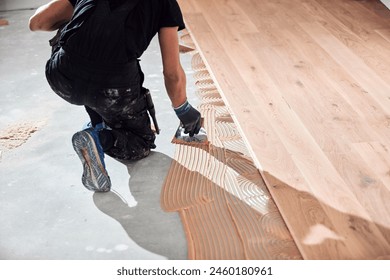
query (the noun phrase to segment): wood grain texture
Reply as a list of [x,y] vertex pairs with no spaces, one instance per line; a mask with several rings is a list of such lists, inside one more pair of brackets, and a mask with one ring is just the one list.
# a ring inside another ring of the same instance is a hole
[[193,259],[303,259],[265,184],[259,171],[254,164],[233,119],[211,77],[198,53],[194,50],[192,62],[196,84],[198,88],[197,94],[201,102],[199,108],[204,118],[204,126],[208,135],[208,143],[199,144],[193,143],[185,143],[174,140],[176,151],[161,194],[162,207],[167,211],[177,211],[180,215],[188,241],[188,258]]
[[[380,1],[293,0],[258,1],[254,0],[179,0],[188,30],[224,102],[231,113],[231,117],[249,147],[249,151],[261,173],[303,257],[309,259],[381,259],[390,257],[390,59],[390,12]],[[224,121],[219,133],[227,139],[226,133],[229,122]],[[208,80],[200,84],[207,88]]]

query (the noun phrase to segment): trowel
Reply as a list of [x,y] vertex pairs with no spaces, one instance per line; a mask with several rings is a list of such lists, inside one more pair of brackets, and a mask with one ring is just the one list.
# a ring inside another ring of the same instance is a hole
[[185,129],[182,124],[180,124],[171,142],[175,144],[179,144],[200,145],[207,145],[209,144],[206,130],[205,129],[203,123],[204,123],[204,119],[202,117],[201,122],[201,127],[199,133],[192,136],[191,136],[187,133],[185,133]]

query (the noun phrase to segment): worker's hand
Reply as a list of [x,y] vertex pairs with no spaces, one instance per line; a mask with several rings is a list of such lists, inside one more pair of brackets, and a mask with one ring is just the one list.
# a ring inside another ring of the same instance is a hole
[[174,108],[176,114],[180,120],[183,125],[184,129],[185,129],[184,132],[189,134],[191,137],[199,133],[201,126],[201,114],[186,101],[185,103],[177,108]]

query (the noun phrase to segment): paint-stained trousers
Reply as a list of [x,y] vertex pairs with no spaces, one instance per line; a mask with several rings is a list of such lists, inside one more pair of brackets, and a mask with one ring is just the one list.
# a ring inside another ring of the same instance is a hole
[[71,104],[84,105],[91,119],[93,125],[98,123],[101,118],[109,128],[100,132],[100,139],[104,150],[107,155],[122,160],[137,160],[146,157],[155,146],[154,142],[155,136],[152,130],[147,108],[146,99],[142,85],[141,77],[142,73],[138,61],[128,63],[125,67],[117,69],[100,69],[94,65],[88,65],[89,62],[69,55],[61,47],[58,51],[54,52],[46,65],[46,77],[49,84],[55,93]]

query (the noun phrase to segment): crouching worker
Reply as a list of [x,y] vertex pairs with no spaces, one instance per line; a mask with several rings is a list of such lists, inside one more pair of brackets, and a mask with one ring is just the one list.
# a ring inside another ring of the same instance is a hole
[[110,190],[111,184],[104,162],[104,153],[119,160],[139,160],[149,155],[151,149],[155,148],[155,135],[151,128],[151,124],[148,112],[147,91],[143,86],[144,78],[138,59],[147,48],[154,36],[158,34],[163,63],[163,73],[167,92],[175,112],[186,130],[191,136],[198,133],[200,128],[200,113],[188,103],[186,95],[186,77],[181,65],[179,56],[178,31],[185,27],[180,9],[176,0],[54,0],[38,9],[30,19],[29,26],[32,31],[57,31],[57,35],[51,40],[52,54],[46,65],[46,75],[48,83],[54,92],[69,103],[84,106],[90,118],[88,125],[82,130],[73,135],[72,144],[82,162],[83,168],[82,182],[86,188],[92,191],[105,192]]

